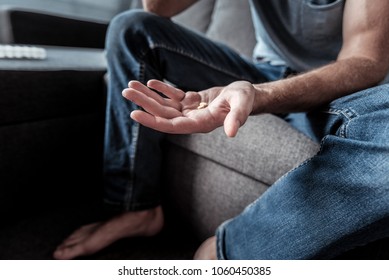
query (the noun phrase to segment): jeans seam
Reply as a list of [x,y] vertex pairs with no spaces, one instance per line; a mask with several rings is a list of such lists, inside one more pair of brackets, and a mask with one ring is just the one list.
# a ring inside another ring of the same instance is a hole
[[225,255],[225,250],[224,246],[225,238],[226,225],[230,223],[233,220],[231,219],[225,221],[217,228],[216,235],[216,239],[217,247],[216,245],[217,255],[217,259],[220,260],[227,260],[226,253]]
[[339,131],[339,136],[343,138],[348,138],[348,127],[351,121],[355,118],[359,116],[357,112],[352,108],[350,108],[352,107],[339,109],[339,108],[332,107],[322,111],[324,113],[331,114],[343,117],[346,121],[340,126]]
[[[134,194],[133,196],[134,190],[135,180],[134,176],[135,172],[135,164],[137,152],[138,144],[139,132],[140,128],[138,123],[134,121],[134,123],[131,129],[132,131],[132,144],[130,150],[130,173],[131,175],[128,182],[128,187],[125,196],[124,203],[124,207],[127,211],[135,209],[140,206],[143,206],[140,204],[136,204],[133,200]],[[145,68],[144,63],[140,61],[139,64],[139,81],[144,82],[144,78]]]
[[[272,186],[280,182],[281,181],[291,173],[297,169],[304,166],[309,163],[309,162],[313,160],[313,158],[321,153],[322,149],[323,143],[327,137],[324,137],[321,141],[320,145],[320,149],[319,150],[316,154],[309,158],[304,161],[287,172],[278,179],[272,184]],[[248,206],[249,209],[255,202]],[[270,187],[271,189],[271,186]]]
[[[308,164],[311,161],[318,155],[322,152],[323,147],[323,143],[325,142],[328,137],[329,136],[325,136],[320,142],[320,147],[316,154],[315,154],[298,165],[287,172],[278,179],[272,184],[272,186],[281,181],[292,172],[299,168],[304,166]],[[256,202],[254,202],[247,207],[249,208]]]
[[127,190],[124,201],[126,210],[130,210],[130,208],[134,207],[133,194],[135,182],[134,174],[135,166],[135,161],[137,149],[139,132],[139,124],[135,122],[134,123],[131,129],[133,134],[132,140],[132,144],[130,150],[130,173],[131,175],[128,184],[129,184],[129,188],[127,188]]
[[159,48],[164,49],[168,51],[176,53],[189,58],[198,62],[208,67],[225,74],[235,78],[237,79],[241,79],[245,80],[247,78],[233,74],[235,73],[229,71],[225,71],[225,69],[219,68],[214,65],[210,64],[205,60],[200,59],[196,56],[195,56],[190,53],[183,51],[185,50],[175,48],[162,44],[151,44],[147,50],[142,52],[140,56],[142,61],[149,51],[154,50]]
[[[145,78],[145,62],[144,64],[143,59],[141,59],[139,63],[139,81],[142,83],[146,83]],[[142,54],[142,58],[144,57]]]

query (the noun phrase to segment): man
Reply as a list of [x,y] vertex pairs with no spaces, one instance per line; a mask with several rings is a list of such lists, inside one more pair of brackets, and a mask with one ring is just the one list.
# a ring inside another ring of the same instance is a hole
[[[189,7],[196,0],[143,0],[145,10],[155,14],[135,11],[120,15],[111,23],[107,39],[107,55],[109,63],[110,85],[108,97],[105,148],[105,169],[108,205],[117,212],[111,220],[82,227],[61,244],[54,254],[54,258],[65,259],[93,253],[123,237],[156,235],[163,227],[163,215],[158,193],[159,169],[161,157],[160,144],[165,133],[187,133],[208,132],[222,125],[228,137],[234,137],[251,114],[272,113],[288,114],[287,120],[298,129],[321,142],[321,150],[318,155],[286,175],[240,215],[220,226],[215,237],[208,239],[198,250],[194,258],[261,259],[328,258],[350,248],[388,235],[385,224],[389,211],[389,164],[387,156],[389,152],[388,127],[383,118],[387,117],[389,108],[388,87],[373,87],[383,80],[389,69],[389,56],[385,53],[389,41],[389,2],[376,0],[325,1],[251,1],[258,42],[254,55],[254,62],[247,61],[226,47],[215,43],[176,25],[167,19]],[[290,69],[301,74],[282,79]],[[132,79],[122,95],[131,102],[126,102],[120,93]],[[160,82],[165,79],[176,87]],[[290,114],[294,112],[310,112],[310,114]],[[145,110],[139,111],[137,104]]]

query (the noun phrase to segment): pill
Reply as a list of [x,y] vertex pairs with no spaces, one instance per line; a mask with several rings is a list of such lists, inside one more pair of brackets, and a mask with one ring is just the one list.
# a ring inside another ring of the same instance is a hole
[[203,109],[207,107],[208,105],[208,103],[204,102],[200,102],[199,107],[198,105],[197,109]]

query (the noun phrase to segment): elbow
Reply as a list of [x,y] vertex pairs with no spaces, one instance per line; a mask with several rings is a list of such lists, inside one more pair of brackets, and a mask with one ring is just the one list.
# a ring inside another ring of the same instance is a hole
[[369,68],[370,68],[371,72],[371,79],[373,84],[378,84],[382,82],[386,77],[388,75],[389,69],[389,62],[381,59],[382,60],[373,60],[370,62],[371,64]]
[[154,3],[149,3],[146,1],[144,1],[143,5],[143,9],[148,12],[155,14],[159,16],[169,18],[173,16],[173,15],[168,9],[164,8],[164,6],[160,4]]
[[361,77],[360,77],[361,81],[365,81],[367,86],[376,86],[383,82],[385,79],[387,75],[389,70],[388,67],[384,66],[378,65],[378,63],[373,63],[375,64],[370,65],[370,67],[366,67],[363,72],[360,76],[365,76],[365,78]]
[[349,61],[352,70],[350,72],[355,74],[355,77],[359,77],[356,79],[363,83],[367,86],[373,86],[378,84],[382,82],[386,77],[389,71],[389,61],[386,59],[378,59],[370,57],[362,56],[357,57],[353,57],[343,60],[345,61]]
[[372,48],[374,49],[366,48],[361,49],[349,48],[345,48],[345,47],[341,49],[336,61],[344,65],[347,65],[350,73],[354,73],[360,81],[364,81],[370,85],[378,84],[382,82],[386,77],[389,71],[389,57],[386,53],[386,49],[382,48]]
[[156,5],[151,4],[147,4],[147,2],[143,4],[143,9],[148,12],[156,14],[158,14],[159,8],[158,10],[158,6],[157,8]]

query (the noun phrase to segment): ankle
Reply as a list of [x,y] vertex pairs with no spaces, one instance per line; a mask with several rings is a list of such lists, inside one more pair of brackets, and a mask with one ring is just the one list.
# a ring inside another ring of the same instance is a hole
[[163,211],[161,205],[157,207],[149,210],[148,209],[146,215],[149,216],[145,219],[149,222],[145,223],[145,236],[152,236],[158,234],[162,229],[164,225],[164,216]]
[[115,224],[119,224],[122,229],[124,233],[131,232],[133,236],[153,236],[159,233],[162,229],[164,225],[164,217],[162,208],[163,207],[159,206],[154,208],[145,210],[138,211],[134,211],[126,212],[120,215],[115,218]]

